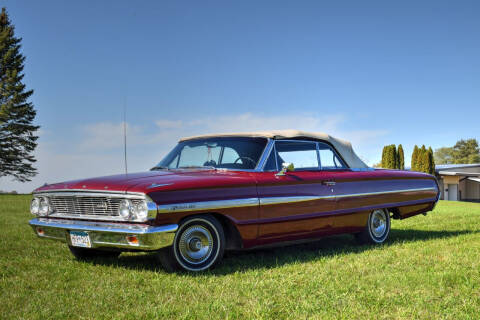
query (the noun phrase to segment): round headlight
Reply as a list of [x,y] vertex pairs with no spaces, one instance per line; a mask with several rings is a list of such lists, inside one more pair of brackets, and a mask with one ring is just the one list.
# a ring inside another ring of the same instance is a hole
[[132,211],[132,204],[130,200],[125,199],[121,201],[119,207],[119,214],[122,218],[127,219],[129,219],[131,215]]
[[148,209],[147,202],[144,200],[140,200],[135,206],[135,210],[136,218],[143,221],[146,220],[146,219],[148,215]]
[[46,216],[49,212],[49,203],[47,198],[43,197],[41,198],[40,199],[38,213],[41,216]]
[[37,215],[39,211],[40,200],[36,197],[32,199],[30,207],[30,212],[35,215]]

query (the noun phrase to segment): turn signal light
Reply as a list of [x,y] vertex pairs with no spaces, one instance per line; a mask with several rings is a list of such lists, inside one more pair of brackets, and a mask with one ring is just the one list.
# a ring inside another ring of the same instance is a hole
[[139,245],[139,242],[137,237],[135,236],[127,236],[126,238],[127,242],[131,245]]

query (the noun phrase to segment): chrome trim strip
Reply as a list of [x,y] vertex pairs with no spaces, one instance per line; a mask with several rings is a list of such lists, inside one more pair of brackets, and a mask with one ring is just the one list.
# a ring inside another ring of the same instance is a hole
[[115,198],[134,199],[138,199],[142,200],[146,199],[146,195],[142,193],[138,194],[114,193],[87,192],[73,191],[69,190],[64,192],[40,192],[32,194],[35,196],[64,196],[87,197],[108,197]]
[[146,188],[148,189],[155,188],[165,186],[171,185],[174,183],[169,183],[157,184],[153,183]]
[[30,226],[48,227],[72,230],[95,231],[115,233],[140,234],[147,234],[163,232],[174,232],[178,229],[178,225],[174,224],[159,226],[154,226],[143,224],[134,224],[108,223],[85,221],[78,221],[58,219],[42,218],[35,218],[29,221]]
[[365,196],[382,194],[401,193],[406,192],[425,191],[437,191],[437,189],[435,188],[428,187],[426,188],[406,189],[397,190],[385,191],[374,192],[362,193],[352,194],[336,195],[336,198],[354,197]]
[[[93,215],[71,214],[66,214],[58,213],[54,212],[45,217],[58,218],[72,219],[79,220],[89,220],[102,221],[123,222],[144,222],[146,221],[134,220],[127,220],[122,218],[118,216],[98,215]],[[153,218],[150,214],[149,218]]]
[[260,203],[260,205],[269,205],[276,204],[289,203],[302,202],[309,201],[313,201],[321,199],[327,199],[331,198],[333,199],[336,197],[332,195],[332,196],[307,196],[275,197],[271,197],[261,198],[259,199]]
[[118,191],[106,190],[84,189],[52,189],[50,190],[42,190],[35,192],[33,192],[33,195],[41,194],[46,193],[56,193],[56,192],[64,194],[64,193],[75,192],[76,192],[77,195],[80,191],[82,193],[86,193],[107,194],[116,194],[124,196],[126,195],[130,195],[145,196],[145,193],[139,192]]
[[219,209],[238,207],[259,206],[259,198],[241,198],[243,199],[219,200],[198,202],[188,203],[180,203],[164,205],[158,205],[158,213],[177,212],[186,212],[191,211]]
[[158,213],[179,212],[184,212],[204,210],[209,210],[222,209],[236,207],[244,207],[260,205],[270,205],[301,202],[321,200],[324,199],[331,199],[366,196],[374,195],[422,191],[438,191],[434,188],[418,188],[414,189],[406,189],[386,191],[351,194],[338,195],[318,196],[292,196],[274,197],[252,198],[248,198],[225,200],[220,200],[184,203],[179,203],[163,205],[158,205]]
[[260,198],[260,204],[264,205],[300,202],[307,201],[312,201],[326,199],[334,199],[352,197],[368,196],[375,195],[386,194],[407,192],[426,191],[438,191],[434,188],[419,188],[415,189],[407,189],[387,191],[374,192],[351,194],[338,195],[318,196],[302,196],[280,197],[276,197]]

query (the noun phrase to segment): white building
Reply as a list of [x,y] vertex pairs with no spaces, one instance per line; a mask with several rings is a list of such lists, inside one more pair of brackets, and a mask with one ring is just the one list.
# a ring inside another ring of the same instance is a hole
[[440,199],[456,201],[480,201],[480,164],[454,164],[450,165],[436,165],[435,169],[441,192]]

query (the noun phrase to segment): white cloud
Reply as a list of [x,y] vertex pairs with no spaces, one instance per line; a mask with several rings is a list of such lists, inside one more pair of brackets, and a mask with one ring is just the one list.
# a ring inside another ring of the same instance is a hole
[[[154,130],[147,130],[145,126],[127,124],[128,166],[129,172],[144,171],[152,167],[174,146],[181,137],[207,133],[253,131],[281,129],[299,129],[305,131],[321,131],[351,141],[359,156],[371,165],[378,155],[378,148],[372,147],[380,145],[379,139],[388,133],[384,130],[348,130],[347,125],[349,119],[342,115],[317,115],[311,114],[281,115],[272,115],[245,113],[233,115],[206,116],[192,120],[164,119],[155,121],[156,126]],[[22,183],[12,182],[4,177],[0,179],[0,190],[16,190],[20,192],[29,192],[46,182],[50,183],[95,176],[113,174],[123,172],[124,168],[123,155],[123,123],[101,122],[89,124],[80,127],[81,136],[76,142],[75,137],[63,136],[61,141],[47,140],[41,137],[36,154],[39,173],[30,183]],[[60,150],[54,146],[67,144],[71,147]],[[57,134],[54,139],[59,139]],[[49,134],[50,139],[54,138]]]

